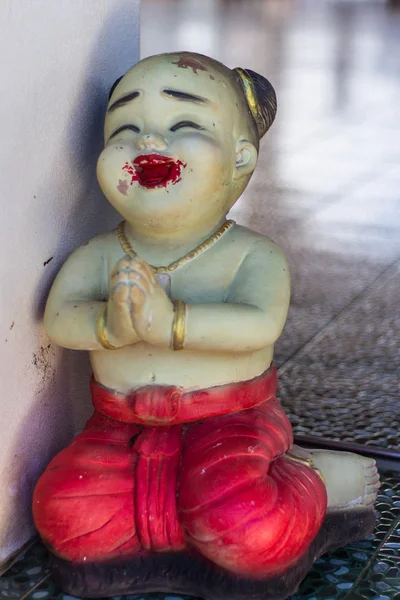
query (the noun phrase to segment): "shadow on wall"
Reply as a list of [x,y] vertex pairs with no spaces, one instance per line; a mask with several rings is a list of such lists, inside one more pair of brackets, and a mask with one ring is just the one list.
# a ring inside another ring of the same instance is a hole
[[[60,147],[43,178],[43,198],[51,188],[54,192],[54,204],[60,197],[60,222],[55,229],[61,233],[55,240],[53,255],[55,260],[49,261],[37,286],[32,312],[33,321],[41,322],[47,297],[54,278],[69,253],[78,245],[94,235],[115,226],[120,219],[101,192],[96,179],[96,163],[103,145],[103,122],[109,89],[116,79],[132,65],[137,57],[137,31],[132,31],[133,16],[130,20],[128,15],[135,14],[135,4],[128,0],[123,0],[108,16],[87,62],[87,67],[79,85],[74,85],[72,89],[80,88],[81,92],[68,119],[68,128],[64,134],[60,131]],[[12,467],[14,484],[9,488],[11,502],[4,539],[15,539],[22,544],[34,533],[31,515],[31,498],[36,481],[52,457],[70,441],[91,413],[89,382],[91,372],[88,353],[55,348],[44,335],[39,337],[39,346],[32,358],[32,367],[36,368],[41,382],[34,401],[30,404],[8,462]],[[40,205],[41,193],[39,188],[33,210],[40,215],[38,236],[50,236],[45,206]],[[69,192],[71,193],[69,213],[64,209]],[[39,447],[46,451],[37,451],[38,441],[44,438],[47,442]]]

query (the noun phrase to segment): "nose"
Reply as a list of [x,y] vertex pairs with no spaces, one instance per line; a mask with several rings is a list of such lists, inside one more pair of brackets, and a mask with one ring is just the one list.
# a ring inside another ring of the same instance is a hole
[[167,147],[167,143],[165,139],[161,134],[155,133],[150,133],[148,134],[144,134],[138,141],[138,146],[139,150],[148,149],[146,148],[151,148],[159,150],[165,150]]

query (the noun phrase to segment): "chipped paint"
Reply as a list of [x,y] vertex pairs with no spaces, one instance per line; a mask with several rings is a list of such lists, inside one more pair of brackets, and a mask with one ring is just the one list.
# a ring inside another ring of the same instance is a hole
[[190,56],[181,56],[177,62],[172,62],[172,64],[177,65],[178,68],[188,69],[192,69],[194,74],[198,75],[198,71],[208,71],[207,67],[204,66],[201,62],[194,58]]
[[54,362],[55,354],[50,342],[47,346],[40,346],[37,352],[33,353],[32,358],[32,364],[37,370],[41,377],[42,381],[43,389],[52,381],[54,380],[55,375],[55,371]]
[[128,173],[131,177],[130,185],[133,185],[133,183],[138,181],[138,174],[136,170],[133,166],[133,165],[128,162],[126,162],[124,166],[123,165],[122,170]]
[[118,184],[117,189],[120,193],[124,195],[128,195],[129,185],[127,181],[126,180],[122,180],[120,179]]

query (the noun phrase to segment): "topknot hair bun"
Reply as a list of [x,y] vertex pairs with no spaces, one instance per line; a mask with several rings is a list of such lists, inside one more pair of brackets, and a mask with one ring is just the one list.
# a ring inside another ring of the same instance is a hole
[[277,110],[277,100],[275,91],[271,83],[266,78],[247,68],[247,70],[253,82],[258,101],[259,109],[263,125],[260,132],[260,139],[266,133],[271,126],[275,118]]
[[110,100],[113,93],[115,89],[121,80],[122,80],[123,76],[121,76],[115,81],[111,88],[109,92],[108,100]]
[[255,72],[249,69],[236,68],[235,71],[245,96],[248,105],[257,127],[259,139],[262,138],[271,126],[275,118],[277,109],[277,101],[275,92],[273,87],[267,79]]

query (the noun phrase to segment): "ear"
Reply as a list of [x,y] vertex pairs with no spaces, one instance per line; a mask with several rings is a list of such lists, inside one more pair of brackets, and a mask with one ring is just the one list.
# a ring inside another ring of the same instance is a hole
[[237,180],[244,176],[251,174],[254,170],[256,166],[258,154],[257,150],[253,144],[247,140],[240,140],[236,146],[236,161],[234,177],[233,178]]

